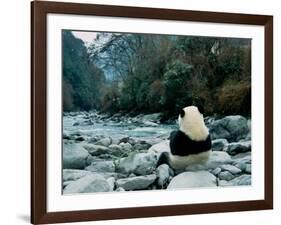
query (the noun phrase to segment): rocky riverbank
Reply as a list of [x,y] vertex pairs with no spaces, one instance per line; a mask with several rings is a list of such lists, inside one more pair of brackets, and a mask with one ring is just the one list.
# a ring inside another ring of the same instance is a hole
[[125,116],[118,114],[111,116],[94,112],[72,112],[64,114],[63,153],[63,194],[122,191],[165,189],[232,186],[243,185],[251,185],[251,141],[250,120],[238,115],[224,117],[220,119],[206,118],[206,122],[211,134],[213,151],[207,163],[203,165],[192,165],[184,171],[176,171],[165,164],[156,167],[159,154],[164,151],[169,151],[169,134],[172,130],[177,128],[177,124],[160,124],[160,114],[140,115],[133,117]]

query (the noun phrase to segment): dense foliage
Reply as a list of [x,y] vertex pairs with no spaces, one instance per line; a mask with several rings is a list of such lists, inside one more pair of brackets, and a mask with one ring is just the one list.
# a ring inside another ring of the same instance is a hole
[[82,41],[76,38],[69,32],[64,32],[63,47],[64,110],[83,109],[96,109],[109,112],[162,112],[168,117],[175,115],[179,109],[189,104],[203,103],[207,114],[212,115],[238,114],[249,115],[251,108],[251,51],[250,40],[246,39],[201,37],[137,34],[97,33],[96,39],[87,50]]
[[105,78],[101,69],[97,68],[94,64],[90,62],[86,47],[84,45],[83,41],[74,37],[70,31],[63,31],[63,101],[64,111],[77,110],[88,110],[100,107],[100,97],[102,89],[105,83]]

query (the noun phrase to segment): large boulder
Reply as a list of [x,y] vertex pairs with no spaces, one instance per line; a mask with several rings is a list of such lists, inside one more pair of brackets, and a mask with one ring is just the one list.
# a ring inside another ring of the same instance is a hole
[[103,176],[96,174],[92,174],[83,177],[75,181],[74,181],[67,185],[63,191],[64,194],[80,193],[84,193],[103,192],[107,192],[112,191],[112,188],[105,178]]
[[116,161],[116,171],[122,173],[128,174],[133,173],[137,175],[145,175],[150,174],[155,170],[157,162],[157,155],[154,153],[137,153],[133,152],[129,154],[129,156]]
[[168,189],[188,188],[207,187],[213,187],[217,186],[216,182],[216,178],[214,175],[207,171],[199,171],[195,172],[185,172],[178,175],[173,178],[167,188]]
[[75,144],[64,144],[63,147],[63,168],[66,169],[82,169],[86,167],[87,165],[87,158],[88,160],[89,155],[88,151],[84,149],[81,145]]
[[227,116],[221,119],[215,121],[210,124],[209,125],[209,129],[212,139],[216,139],[223,138],[227,139],[229,142],[233,142],[238,141],[245,138],[249,134],[250,130],[249,128],[247,119],[245,117],[238,115],[234,115],[236,116]]
[[147,187],[153,183],[156,179],[156,175],[154,174],[150,174],[152,175],[139,176],[131,177],[117,180],[116,183],[117,188],[123,187],[125,190],[138,190],[147,189]]

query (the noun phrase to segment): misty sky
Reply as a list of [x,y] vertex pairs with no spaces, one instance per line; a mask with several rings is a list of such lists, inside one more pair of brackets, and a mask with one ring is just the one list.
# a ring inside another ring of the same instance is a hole
[[82,40],[82,42],[83,40],[85,44],[90,43],[94,40],[97,34],[96,32],[91,32],[83,31],[79,32],[81,31],[72,31],[73,35],[78,38]]

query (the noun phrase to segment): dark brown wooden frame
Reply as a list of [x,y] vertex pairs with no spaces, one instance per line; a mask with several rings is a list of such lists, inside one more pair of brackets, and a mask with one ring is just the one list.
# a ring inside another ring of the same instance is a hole
[[[36,1],[31,3],[31,80],[31,223],[36,224],[83,221],[113,219],[165,216],[206,213],[211,213],[252,210],[273,209],[273,16],[209,12],[178,10],[113,6],[85,4]],[[46,136],[46,114],[47,110],[46,101],[46,78],[47,74],[46,59],[46,40],[47,30],[46,19],[48,13],[72,14],[85,15],[108,16],[131,18],[141,18],[152,19],[224,23],[260,25],[265,28],[265,99],[265,144],[264,148],[265,152],[265,199],[261,200],[215,203],[177,205],[112,209],[57,212],[48,213],[46,209],[47,192],[46,187],[46,173],[47,169],[46,154],[47,147]]]

